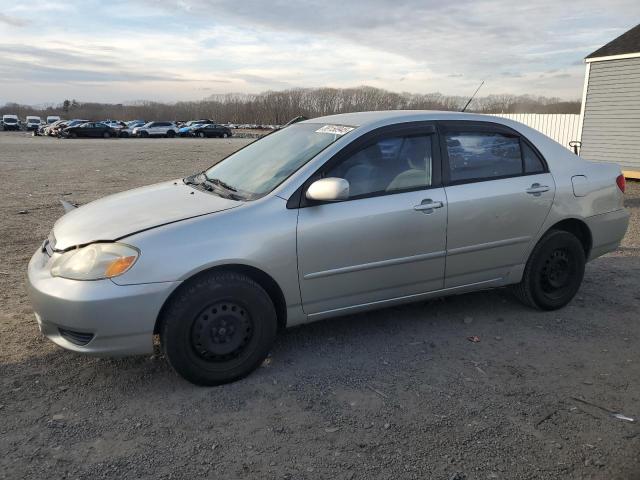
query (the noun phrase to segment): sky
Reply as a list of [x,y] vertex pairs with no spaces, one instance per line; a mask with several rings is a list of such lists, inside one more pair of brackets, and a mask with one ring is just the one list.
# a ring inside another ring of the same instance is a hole
[[462,0],[454,1],[428,0],[312,1],[248,0],[86,0],[80,1],[30,0],[26,1],[0,0],[0,103],[13,102],[28,104],[60,103],[65,98],[89,101],[124,103],[140,100],[166,101],[196,100],[219,93],[253,93],[299,87],[351,87],[367,85],[399,92],[471,95],[481,80],[486,80],[480,94],[530,94],[576,100],[582,95],[585,56],[640,22],[640,0],[564,0]]

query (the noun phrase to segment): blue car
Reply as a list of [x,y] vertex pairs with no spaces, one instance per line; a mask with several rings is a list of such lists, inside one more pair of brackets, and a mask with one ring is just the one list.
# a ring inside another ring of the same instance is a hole
[[210,120],[205,119],[201,120],[190,121],[186,122],[183,127],[178,130],[178,136],[183,137],[193,136],[192,129],[200,125],[209,124],[214,122]]

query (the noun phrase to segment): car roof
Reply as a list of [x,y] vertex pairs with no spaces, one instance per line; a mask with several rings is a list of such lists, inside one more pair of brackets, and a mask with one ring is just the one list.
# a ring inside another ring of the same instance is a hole
[[376,111],[358,112],[339,114],[309,119],[299,123],[327,123],[360,127],[398,123],[413,121],[456,120],[479,121],[499,123],[511,126],[513,122],[502,118],[483,114],[478,114],[447,111],[423,110],[391,110],[387,111]]

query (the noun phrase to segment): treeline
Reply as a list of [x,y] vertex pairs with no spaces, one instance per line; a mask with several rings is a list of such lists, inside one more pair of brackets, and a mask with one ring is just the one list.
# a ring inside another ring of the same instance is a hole
[[[209,118],[221,123],[226,122],[246,124],[282,124],[299,115],[303,115],[309,118],[332,114],[358,111],[404,109],[433,110],[459,110],[468,102],[468,97],[443,95],[439,93],[423,94],[397,93],[377,88],[364,87],[339,89],[334,88],[294,89],[279,91],[269,91],[258,94],[228,94],[214,95],[200,101],[169,103],[142,101],[125,104],[107,104],[67,100],[56,106],[37,107],[10,103],[0,107],[0,114],[9,113],[18,115],[22,118],[27,115],[37,115],[43,117],[50,115],[59,115],[64,118],[85,118],[91,120],[113,119],[126,120],[140,119],[149,120],[182,120]],[[482,113],[580,113],[580,101],[563,101],[557,98],[522,95],[491,95],[475,98],[466,111]]]

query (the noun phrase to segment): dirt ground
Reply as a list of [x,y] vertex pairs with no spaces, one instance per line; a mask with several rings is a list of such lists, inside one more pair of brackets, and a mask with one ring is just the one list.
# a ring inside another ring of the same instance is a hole
[[[633,221],[621,249],[589,264],[581,291],[569,306],[557,312],[538,312],[519,305],[506,290],[476,293],[331,320],[289,330],[280,337],[269,360],[255,373],[238,383],[215,388],[196,387],[179,378],[159,355],[112,360],[87,357],[62,350],[39,334],[25,290],[26,263],[62,212],[58,198],[83,203],[111,193],[199,171],[248,141],[239,139],[61,140],[8,133],[0,135],[0,479],[80,478],[176,479],[180,478],[341,479],[640,479],[640,362],[637,351],[640,340],[640,183],[629,183],[626,200]],[[612,411],[634,418],[635,422],[613,417]],[[481,337],[479,344],[466,340],[471,334]]]

